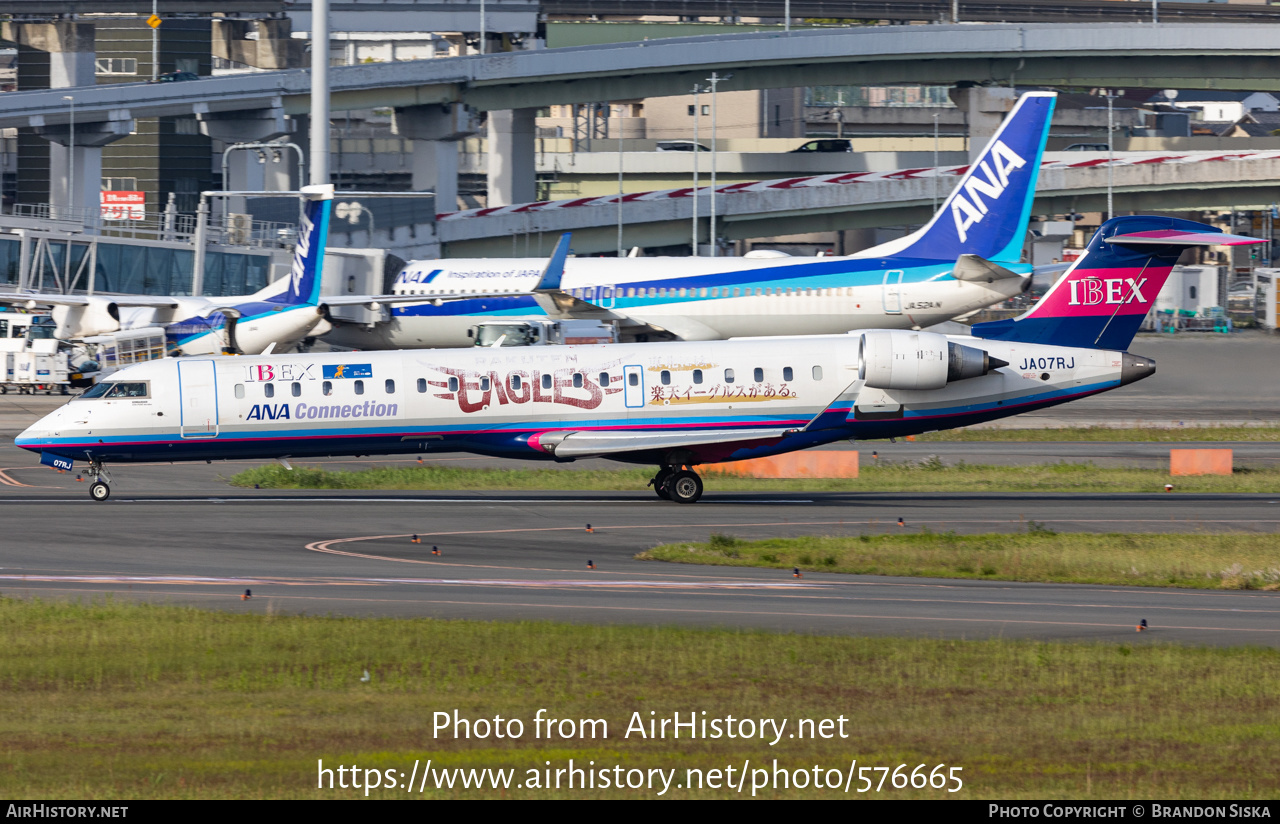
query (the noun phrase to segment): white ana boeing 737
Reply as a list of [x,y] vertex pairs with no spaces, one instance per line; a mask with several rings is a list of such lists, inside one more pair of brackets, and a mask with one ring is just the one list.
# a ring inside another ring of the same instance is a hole
[[281,355],[155,361],[128,367],[37,422],[16,439],[17,446],[41,453],[43,463],[66,470],[83,460],[94,477],[92,498],[107,499],[105,463],[311,457],[460,451],[515,458],[563,461],[596,456],[659,467],[652,483],[661,497],[684,503],[697,501],[704,488],[694,466],[778,454],[839,440],[901,436],[997,419],[1117,388],[1154,373],[1152,361],[1125,351],[1181,252],[1189,246],[1262,242],[1223,234],[1209,226],[1173,218],[1117,217],[1102,226],[1081,258],[1034,308],[1016,319],[976,325],[973,338],[903,330],[876,330],[844,335],[721,341]]
[[[546,268],[546,259],[452,259],[411,262],[396,278],[392,295],[326,297],[329,306],[365,304],[383,310],[385,321],[369,325],[335,322],[327,342],[361,349],[470,346],[469,332],[477,325],[528,318],[597,320],[617,324],[621,341],[710,340],[739,336],[840,333],[859,328],[922,328],[999,302],[1028,289],[1030,267],[1020,264],[1041,158],[1055,102],[1053,92],[1025,93],[930,222],[913,234],[846,257],[753,259],[739,258],[576,258],[567,260],[562,271]],[[397,305],[417,297],[416,305]]]

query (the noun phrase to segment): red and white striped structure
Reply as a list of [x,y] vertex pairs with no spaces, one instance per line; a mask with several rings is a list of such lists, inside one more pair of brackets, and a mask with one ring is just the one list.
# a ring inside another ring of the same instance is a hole
[[[967,171],[968,165],[927,167],[875,172],[856,172],[734,183],[715,187],[716,196],[850,185],[878,181],[924,179],[932,177],[959,178]],[[1132,152],[1114,153],[1115,167],[1163,166],[1279,159],[1280,151],[1209,152],[1194,151],[1182,153],[1156,152]],[[499,207],[472,209],[437,215],[437,221],[444,222],[535,212],[551,212],[588,207],[618,206],[619,194],[605,196],[516,204]],[[622,202],[668,201],[695,197],[710,197],[711,187],[685,188],[623,194]],[[1042,161],[1041,169],[1088,169],[1108,166],[1107,158],[1094,152],[1063,158],[1067,153],[1057,153],[1055,158]]]

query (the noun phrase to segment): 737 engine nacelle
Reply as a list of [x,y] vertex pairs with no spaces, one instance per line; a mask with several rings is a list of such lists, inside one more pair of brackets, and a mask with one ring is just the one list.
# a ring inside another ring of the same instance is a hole
[[80,338],[113,333],[120,330],[120,312],[116,303],[105,298],[90,297],[85,305],[61,305],[53,307],[51,315],[57,326],[55,334],[60,339]]
[[859,350],[859,376],[869,388],[916,390],[940,389],[953,381],[979,377],[1008,364],[1000,359],[992,358],[983,350],[954,343],[941,334],[900,330],[874,330],[862,334]]

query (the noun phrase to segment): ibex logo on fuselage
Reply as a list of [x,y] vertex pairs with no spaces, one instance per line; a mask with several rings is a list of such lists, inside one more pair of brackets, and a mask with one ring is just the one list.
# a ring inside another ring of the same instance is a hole
[[960,241],[966,242],[968,228],[982,221],[990,209],[989,203],[983,200],[984,195],[993,202],[998,200],[1008,186],[1010,172],[1026,165],[1026,161],[1010,149],[1001,141],[996,141],[988,157],[978,162],[977,167],[952,198],[951,211]]

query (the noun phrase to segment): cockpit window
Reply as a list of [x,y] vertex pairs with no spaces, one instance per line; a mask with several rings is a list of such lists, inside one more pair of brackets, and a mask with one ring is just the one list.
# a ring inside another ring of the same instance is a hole
[[114,399],[127,398],[138,399],[149,398],[149,382],[132,382],[116,381],[98,383],[80,395],[80,399],[92,399],[99,398]]

